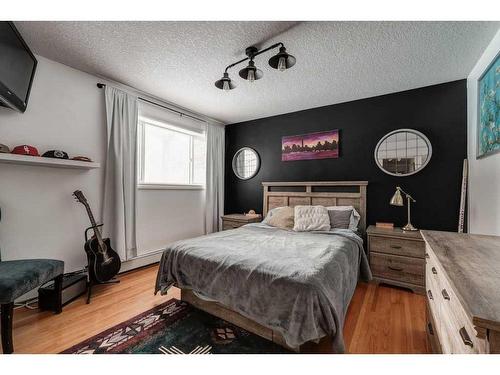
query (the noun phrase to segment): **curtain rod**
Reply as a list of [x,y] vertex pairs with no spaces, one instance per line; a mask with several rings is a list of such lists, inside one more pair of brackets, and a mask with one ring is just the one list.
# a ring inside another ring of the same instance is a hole
[[[178,111],[163,105],[157,103],[153,101],[138,96],[138,99],[145,102],[152,104],[178,114],[182,117],[188,117],[201,122],[207,123],[207,121],[203,119]],[[97,83],[97,87],[101,89],[102,88],[106,87],[106,84],[102,83]]]

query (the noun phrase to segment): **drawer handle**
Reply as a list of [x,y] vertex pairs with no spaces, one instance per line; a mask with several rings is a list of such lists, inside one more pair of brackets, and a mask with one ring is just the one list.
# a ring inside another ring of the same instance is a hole
[[437,274],[437,271],[435,267],[432,267],[431,269],[433,274]]
[[403,271],[403,268],[394,267],[390,266],[388,266],[388,270],[389,269],[393,271],[397,271],[399,272]]
[[425,258],[428,258],[426,259],[430,258],[429,254],[427,253],[425,253]]
[[430,335],[434,335],[433,327],[432,326],[431,322],[430,322],[426,325],[428,326],[428,330],[430,334]]
[[473,343],[465,327],[462,327],[459,331],[459,333],[461,337],[464,344],[464,345],[469,346],[472,348],[473,347]]
[[445,300],[450,300],[450,297],[447,291],[445,290],[447,289],[443,289],[442,291],[442,295]]
[[398,245],[390,245],[391,248],[396,249],[401,249],[402,247]]
[[430,300],[433,300],[433,295],[430,289],[429,291],[428,289],[427,293]]

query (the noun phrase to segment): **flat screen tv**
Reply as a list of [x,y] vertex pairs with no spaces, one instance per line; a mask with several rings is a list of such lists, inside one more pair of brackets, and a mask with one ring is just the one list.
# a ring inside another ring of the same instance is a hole
[[26,110],[31,87],[37,64],[37,60],[25,42],[12,22],[0,21],[0,105],[8,107],[23,112]]

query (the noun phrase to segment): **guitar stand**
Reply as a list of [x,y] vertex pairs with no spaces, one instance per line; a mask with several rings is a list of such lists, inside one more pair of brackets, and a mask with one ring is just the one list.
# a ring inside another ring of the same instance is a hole
[[[86,304],[90,304],[91,299],[92,287],[96,285],[109,284],[115,284],[120,283],[120,280],[114,278],[110,280],[103,282],[98,282],[94,280],[91,280],[89,271],[88,270],[89,265],[88,264],[86,268],[87,270],[87,299]],[[103,224],[99,224],[94,227],[92,226],[85,229],[85,243],[87,242],[89,238],[88,233],[89,231],[99,227],[103,226]],[[88,262],[89,264],[89,260],[87,256]]]

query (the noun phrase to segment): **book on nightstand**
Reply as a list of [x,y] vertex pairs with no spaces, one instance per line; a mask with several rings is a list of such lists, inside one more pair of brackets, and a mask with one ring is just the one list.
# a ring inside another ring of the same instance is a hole
[[389,229],[393,229],[394,227],[394,223],[380,222],[376,222],[376,227],[381,228]]

